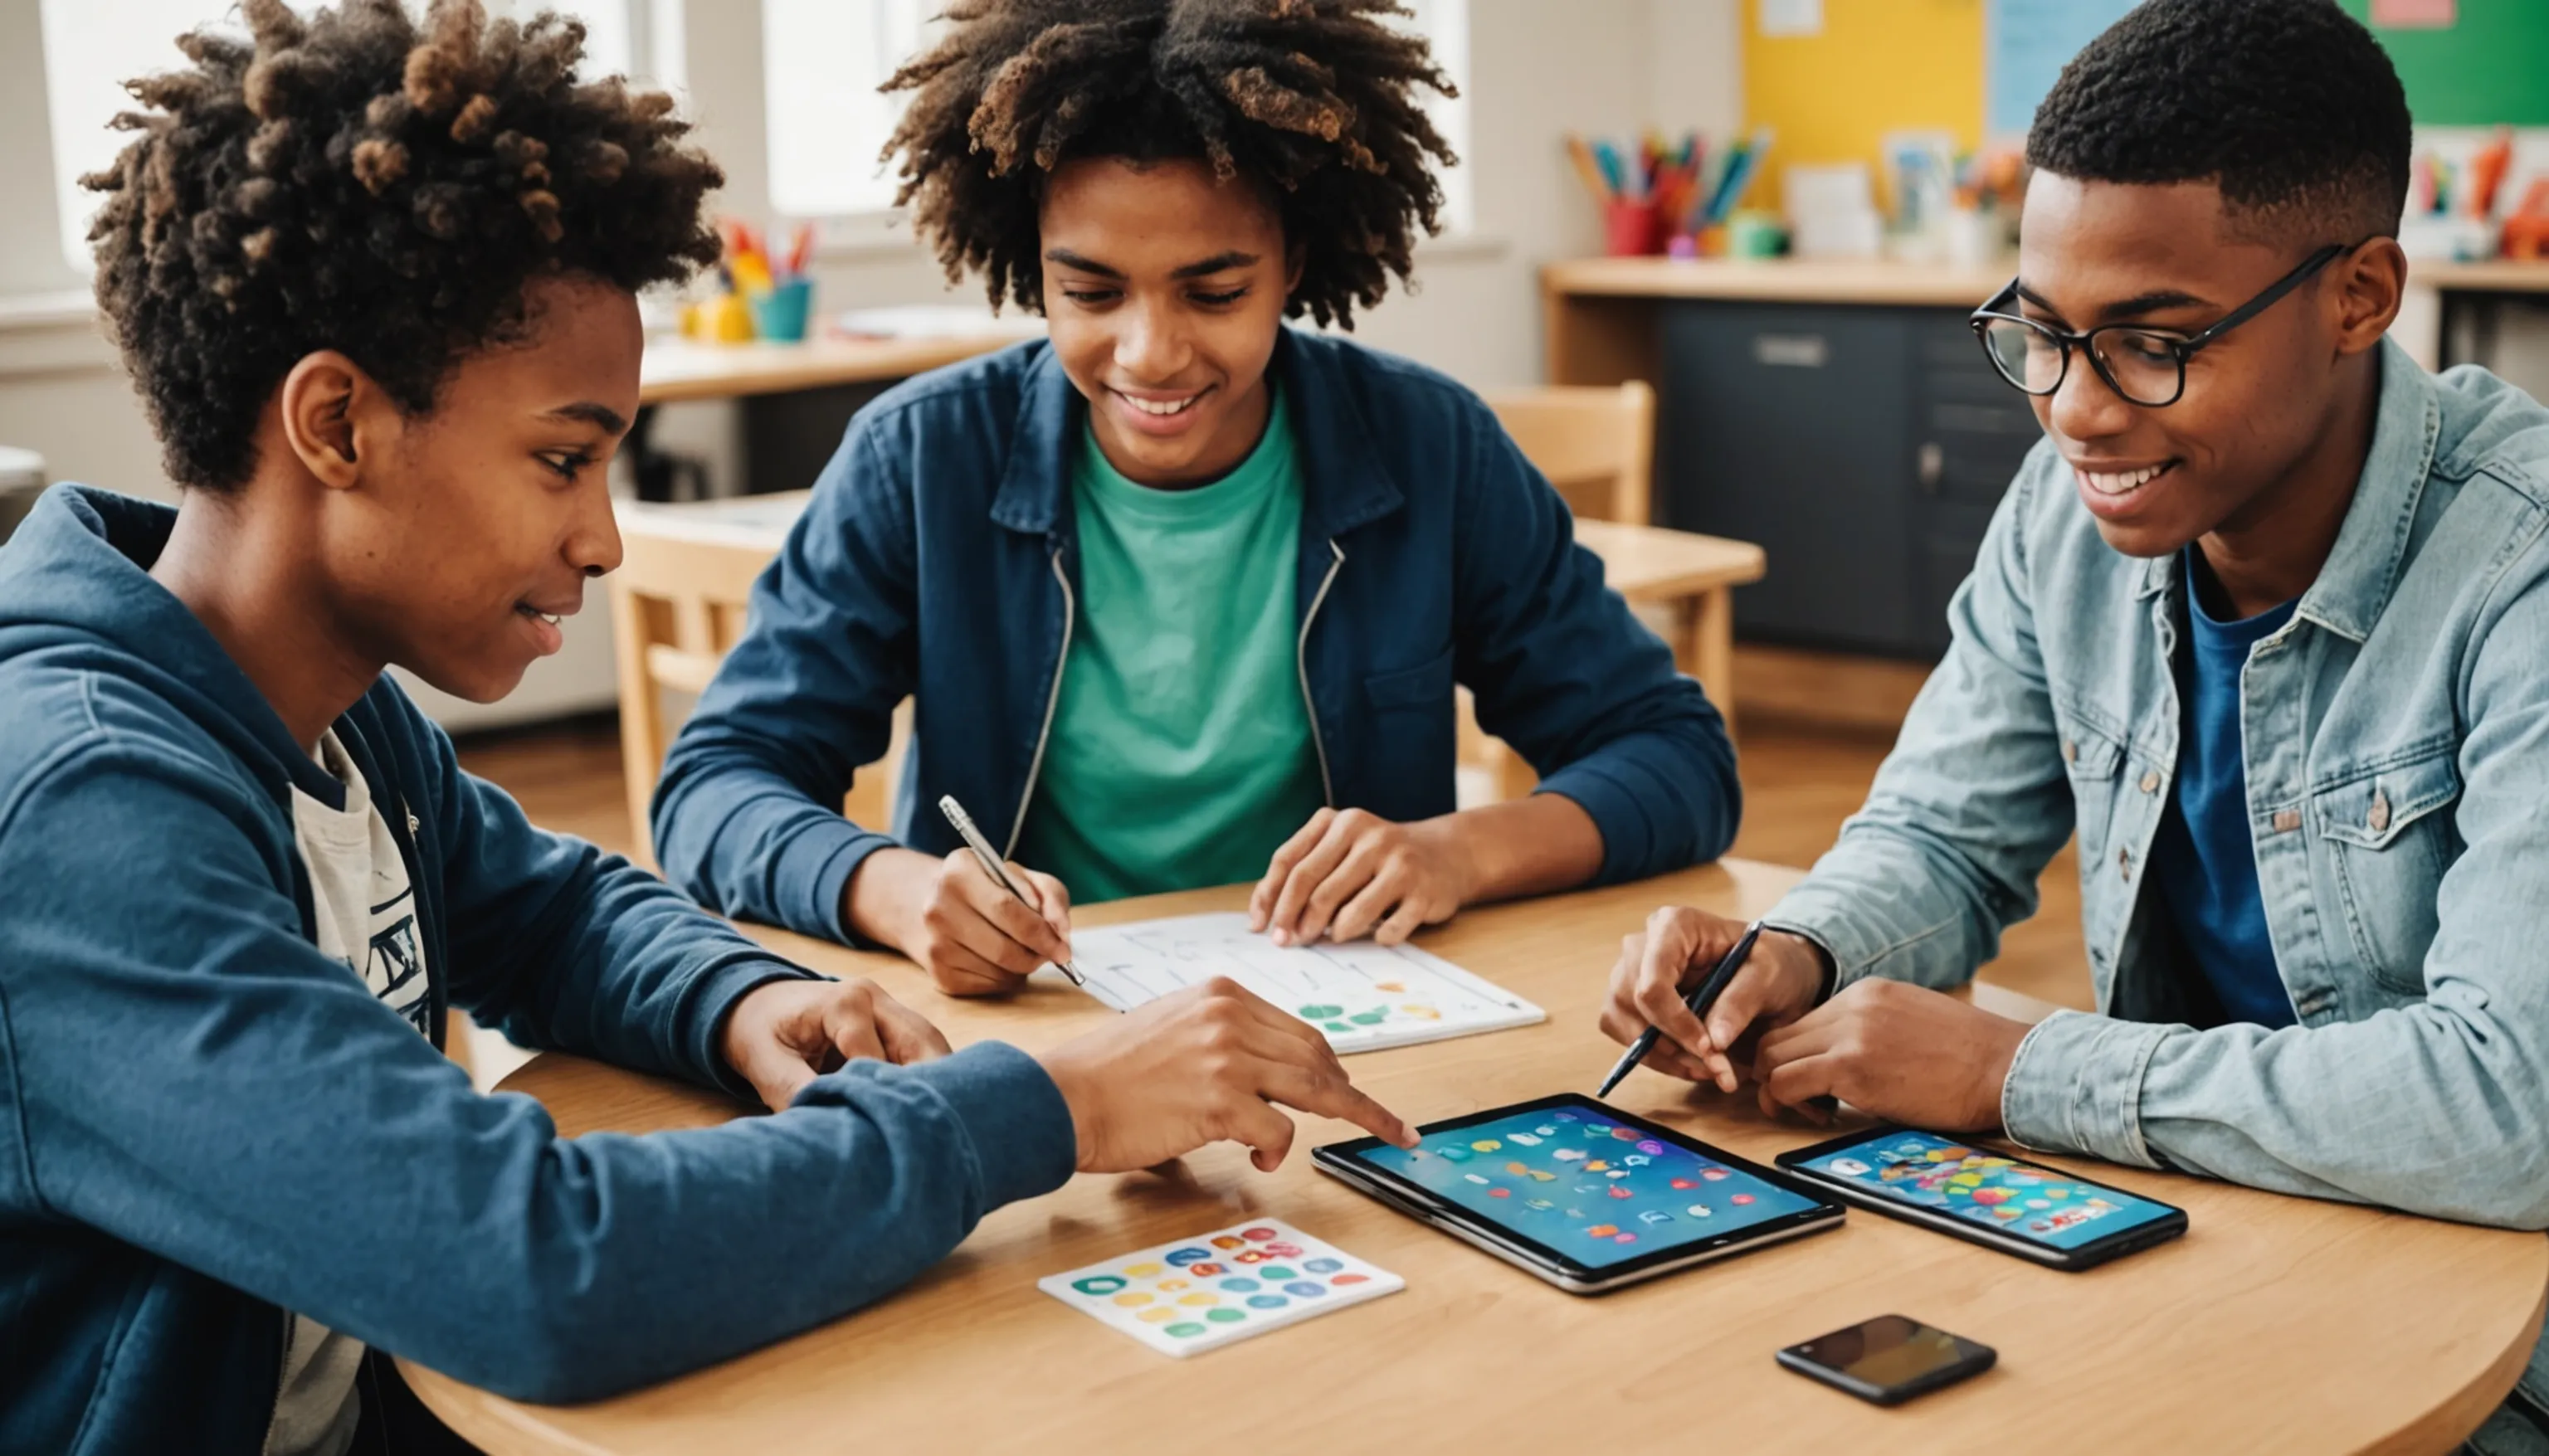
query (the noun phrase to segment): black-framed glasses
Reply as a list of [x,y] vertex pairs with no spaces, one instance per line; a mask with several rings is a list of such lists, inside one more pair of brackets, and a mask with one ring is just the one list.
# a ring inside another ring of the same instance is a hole
[[2331,262],[2361,244],[2331,244],[2318,249],[2273,285],[2193,336],[2132,324],[2105,324],[2083,332],[2066,332],[2015,313],[2019,284],[2016,278],[1968,319],[1996,371],[2013,386],[2032,397],[2054,396],[2065,380],[2075,347],[2085,351],[2096,373],[2123,399],[2139,407],[2158,408],[2174,404],[2184,393],[2186,363],[2193,355],[2265,311]]

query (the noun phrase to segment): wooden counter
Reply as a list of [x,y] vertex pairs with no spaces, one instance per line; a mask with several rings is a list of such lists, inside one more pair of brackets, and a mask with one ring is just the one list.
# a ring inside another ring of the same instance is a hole
[[[1873,261],[1771,259],[1605,258],[1564,260],[1544,266],[1541,279],[1547,326],[1547,383],[1610,385],[1632,378],[1656,381],[1652,301],[1700,300],[1976,309],[2008,283],[2016,264],[2006,260],[1981,269]],[[2403,325],[2421,334],[2439,327],[2433,303],[2515,295],[2549,297],[2549,263],[2500,260],[2480,263],[2411,262],[2409,270],[2410,311],[2426,322],[2403,319]],[[2423,362],[2433,365],[2441,342],[2420,337],[2407,341]]]

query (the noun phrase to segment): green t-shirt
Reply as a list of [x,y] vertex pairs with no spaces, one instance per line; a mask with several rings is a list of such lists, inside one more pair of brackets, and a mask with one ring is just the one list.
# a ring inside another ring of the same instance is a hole
[[1182,491],[1148,488],[1126,479],[1106,461],[1093,435],[1084,432],[1071,473],[1081,554],[1080,600],[1055,716],[1018,852],[1019,862],[1060,877],[1080,903],[1257,879],[1275,849],[1324,804],[1324,792],[1295,659],[1295,580],[1302,493],[1291,423],[1278,393],[1262,439],[1244,462],[1219,481]]

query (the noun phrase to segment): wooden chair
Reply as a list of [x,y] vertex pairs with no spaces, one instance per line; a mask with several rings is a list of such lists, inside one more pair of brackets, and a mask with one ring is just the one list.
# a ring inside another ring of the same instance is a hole
[[[772,560],[769,546],[651,533],[624,511],[621,520],[624,554],[620,569],[609,578],[614,628],[624,778],[633,843],[651,857],[648,805],[670,743],[663,696],[668,690],[698,696],[744,629],[751,586]],[[858,770],[842,811],[860,823],[881,827],[890,820],[892,787],[910,729],[910,702],[897,706],[892,746],[884,761]]]
[[[1648,383],[1632,380],[1615,387],[1552,386],[1485,391],[1482,396],[1523,454],[1549,479],[1578,518],[1651,525],[1654,395]],[[1477,728],[1471,696],[1463,688],[1460,694],[1460,762],[1488,772],[1498,800],[1528,795],[1538,776],[1516,752]]]
[[1633,380],[1614,387],[1554,386],[1486,392],[1483,397],[1526,457],[1552,482],[1579,517],[1641,525],[1651,524],[1654,395],[1648,383]]

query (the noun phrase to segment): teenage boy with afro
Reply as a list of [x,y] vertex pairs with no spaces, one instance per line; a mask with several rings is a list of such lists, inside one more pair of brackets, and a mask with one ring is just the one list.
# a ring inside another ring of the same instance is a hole
[[[653,807],[654,846],[668,875],[715,908],[814,935],[902,950],[954,993],[1007,992],[1040,963],[1068,956],[1069,903],[1254,880],[1253,921],[1278,945],[1369,936],[1390,945],[1473,902],[1651,875],[1716,857],[1735,833],[1740,794],[1720,714],[1604,584],[1601,562],[1572,542],[1569,511],[1473,395],[1437,373],[1285,319],[1346,326],[1411,271],[1414,240],[1436,225],[1447,146],[1423,113],[1421,90],[1446,86],[1421,40],[1387,23],[1385,0],[970,0],[949,6],[947,35],[893,80],[911,100],[894,143],[913,224],[955,277],[979,271],[992,298],[1044,316],[1050,337],[913,380],[860,413],[752,602],[750,625],[671,750]],[[1474,689],[1478,720],[1539,771],[1539,793],[1456,812],[1455,682]],[[916,728],[893,831],[845,822],[838,808],[854,771],[886,753],[892,712],[911,695]],[[963,852],[936,805],[952,792],[1015,861],[1038,905],[1016,903]]]
[[[1652,1022],[1668,1035],[1657,1068],[1735,1092],[1746,1060],[1767,1108],[1837,1096],[1875,1116],[1943,1131],[2000,1131],[2026,1146],[2509,1228],[2549,1228],[2549,975],[2541,928],[2549,802],[2549,410],[2477,367],[2430,375],[2387,338],[2408,270],[2396,238],[2407,183],[2411,124],[2399,79],[2373,36],[2328,0],[2147,0],[2073,59],[2034,118],[2018,277],[1975,320],[2006,380],[2031,397],[2046,435],[2010,489],[1950,613],[1953,637],[1858,816],[1788,898],[1703,1028],[1673,990],[1714,962],[1741,929],[1692,909],[1661,910],[1619,963],[1603,1027],[1624,1042]],[[2002,929],[2034,911],[2037,873],[2076,831],[2094,1014],[2062,1012],[2031,1028],[1941,994],[1994,956]],[[2536,1354],[2509,1402],[2475,1437],[2489,1452],[2549,1450],[2549,1359]]]
[[[97,293],[184,492],[176,509],[71,485],[48,492],[0,560],[0,1450],[309,1452],[440,1449],[385,1351],[522,1400],[581,1401],[696,1368],[843,1314],[897,1287],[954,1246],[986,1211],[1088,1171],[1146,1167],[1226,1137],[1278,1163],[1294,1134],[1273,1099],[1407,1139],[1402,1124],[1353,1089],[1318,1034],[1226,982],[1161,1001],[1038,1057],[994,1043],[960,1050],[871,983],[820,978],[771,956],[624,862],[531,827],[505,793],[462,773],[447,741],[382,673],[392,663],[476,701],[508,692],[620,552],[603,477],[638,403],[637,293],[712,258],[699,204],[719,179],[661,98],[577,75],[581,30],[551,16],[488,25],[472,0],[436,0],[420,26],[393,0],[356,0],[302,20],[280,0],[247,0],[247,36],[201,31],[182,41],[189,65],[136,84],[138,138],[100,178]],[[481,1096],[435,1047],[450,1006],[516,1039],[762,1099],[774,1113],[698,1131],[565,1139],[529,1098]]]

